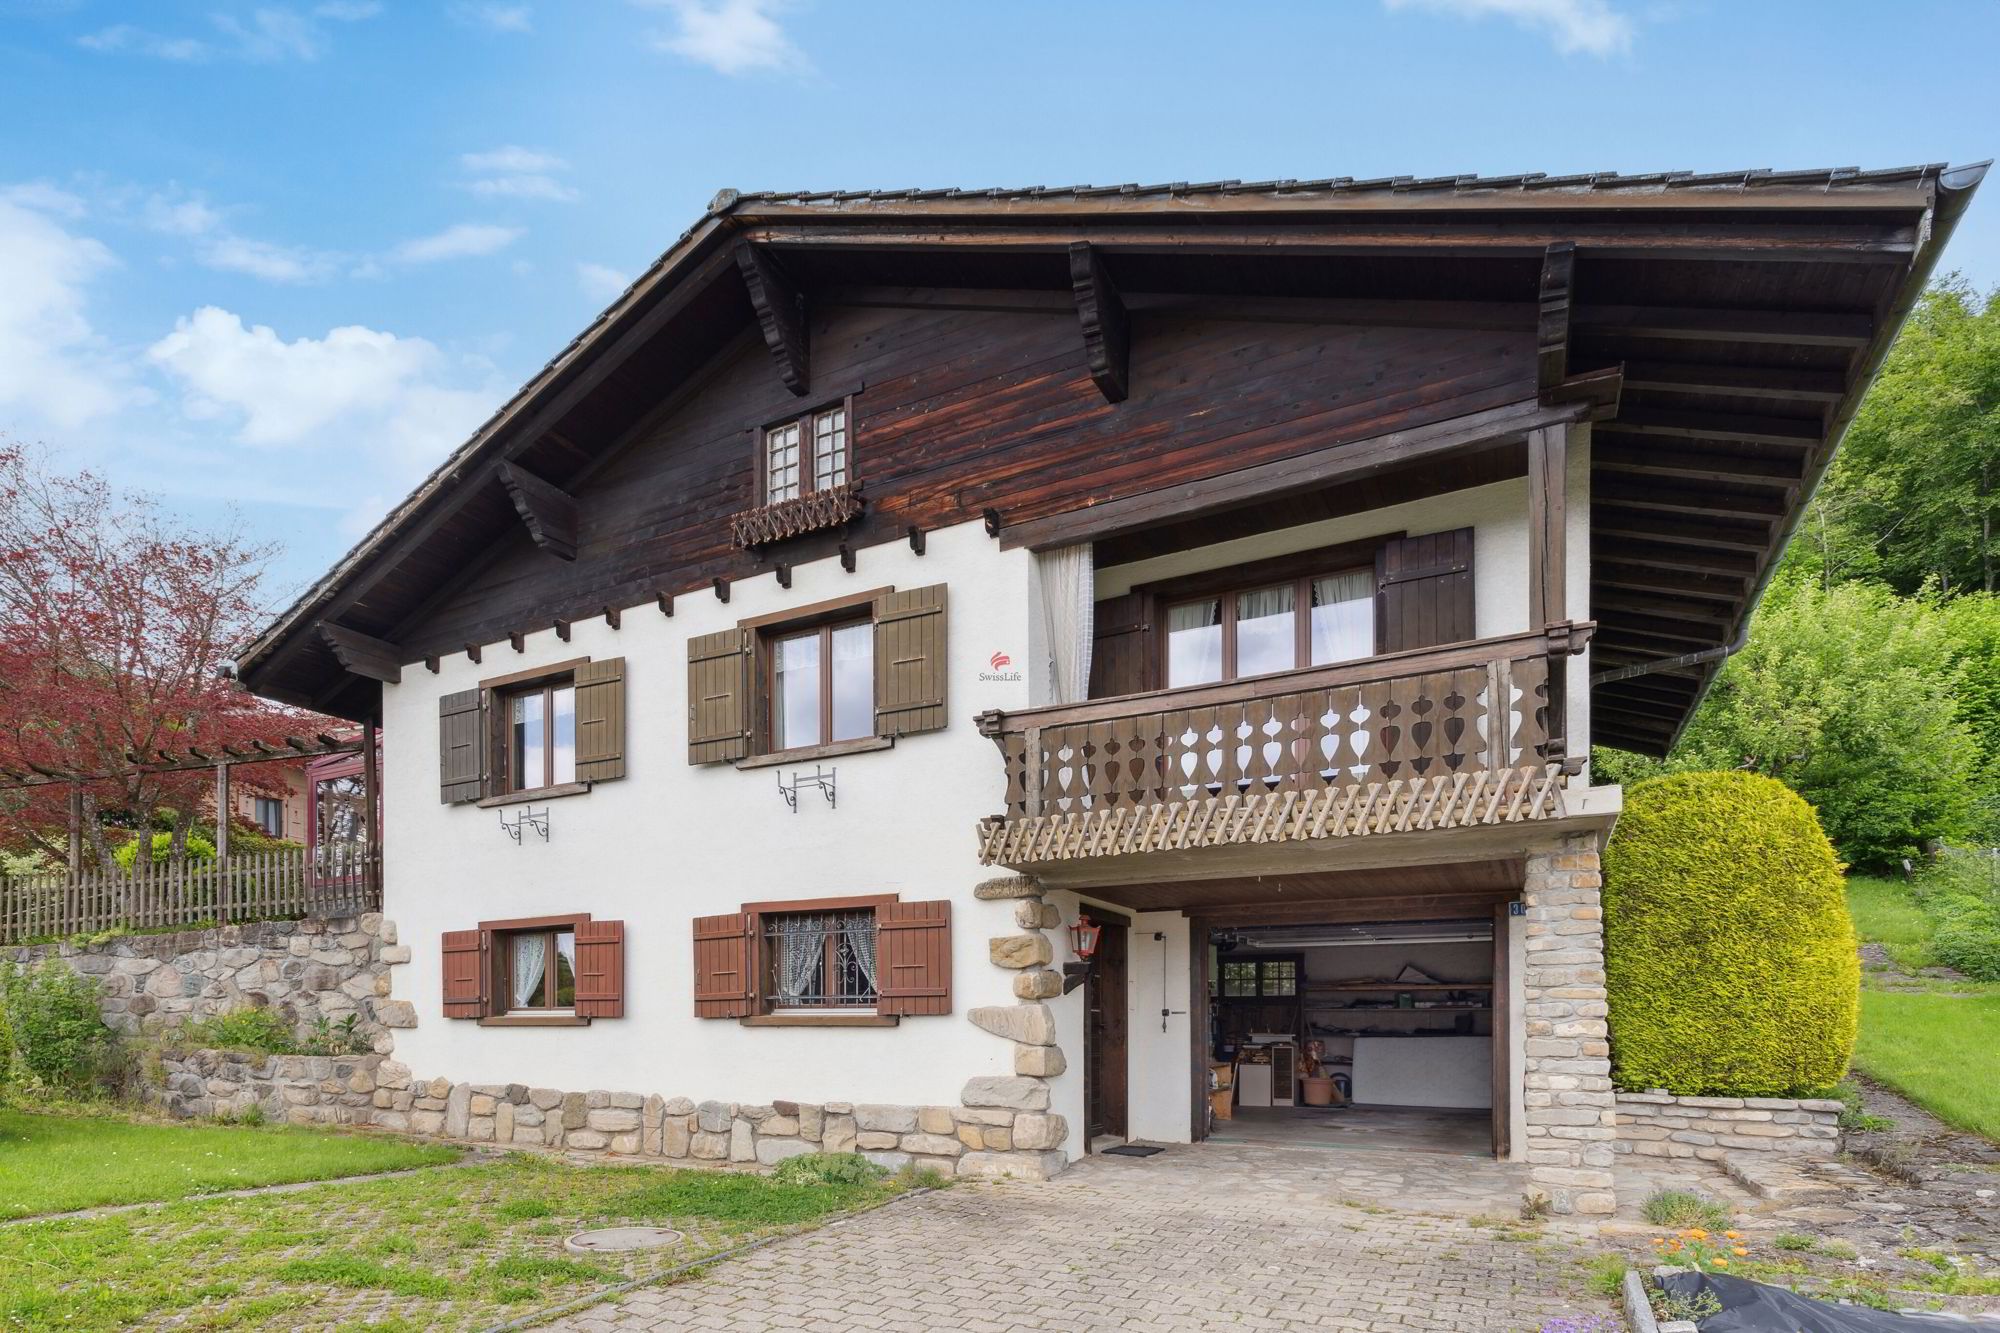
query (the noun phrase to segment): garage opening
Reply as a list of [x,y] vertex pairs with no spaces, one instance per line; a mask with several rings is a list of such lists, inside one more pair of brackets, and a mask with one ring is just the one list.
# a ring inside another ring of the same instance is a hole
[[1206,1090],[1206,1136],[1215,1141],[1342,1149],[1387,1149],[1484,1156],[1505,1155],[1509,1114],[1506,917],[1497,915],[1471,919],[1232,926],[1213,922],[1194,961],[1206,971],[1206,1044],[1198,1051],[1197,1088]]

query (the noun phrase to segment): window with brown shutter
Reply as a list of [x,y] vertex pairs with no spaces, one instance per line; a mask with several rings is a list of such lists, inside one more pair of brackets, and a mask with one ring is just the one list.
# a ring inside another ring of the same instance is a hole
[[1096,602],[1093,615],[1093,642],[1089,698],[1098,699],[1143,692],[1156,688],[1158,655],[1153,634],[1154,598],[1139,591]]
[[696,1014],[705,1018],[736,1018],[752,1026],[890,1026],[905,1016],[941,1015],[951,1012],[950,914],[948,901],[902,903],[892,894],[843,898],[750,903],[737,913],[694,920]]
[[624,964],[624,926],[620,921],[594,921],[588,913],[481,922],[479,929],[444,932],[444,1012],[448,1018],[471,1018],[490,1026],[582,1026],[597,1018],[618,1018],[623,1016]]
[[749,754],[752,715],[750,674],[753,636],[741,627],[691,638],[688,663],[689,763],[706,764],[740,759]]
[[485,797],[486,753],[485,692],[479,688],[441,696],[440,702],[440,744],[441,802],[449,804],[472,802]]
[[575,781],[598,782],[625,777],[624,741],[625,723],[625,666],[623,657],[581,664],[574,672],[575,704]]
[[877,735],[898,736],[939,729],[947,726],[947,588],[943,584],[883,594],[874,601],[875,727]]
[[1393,652],[1467,641],[1476,638],[1473,565],[1474,529],[1470,527],[1385,542],[1376,561],[1377,597],[1376,616],[1378,652]]

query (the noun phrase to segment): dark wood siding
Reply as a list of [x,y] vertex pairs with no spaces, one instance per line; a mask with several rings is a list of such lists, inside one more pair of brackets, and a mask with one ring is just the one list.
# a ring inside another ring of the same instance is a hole
[[919,1016],[951,1013],[951,965],[950,902],[938,901],[884,903],[877,907],[878,947],[877,976],[878,1012],[885,1015]]
[[[1135,315],[1131,399],[1107,404],[1082,365],[1074,314],[832,307],[813,319],[813,383],[830,394],[854,393],[852,465],[868,508],[844,538],[855,547],[903,539],[908,525],[929,529],[974,520],[989,506],[1011,521],[1037,517],[1515,401],[1534,392],[1533,333],[1259,322],[1156,313]],[[411,659],[604,606],[636,606],[660,591],[687,593],[716,576],[745,577],[769,569],[769,559],[733,546],[727,518],[756,504],[756,429],[797,412],[797,401],[773,373],[768,353],[752,334],[720,349],[695,389],[666,404],[617,454],[578,483],[580,551],[575,563],[550,560],[515,522],[490,560],[398,637]],[[789,541],[774,557],[796,561],[828,556],[843,536],[831,533]]]
[[576,780],[599,782],[625,777],[625,693],[624,658],[612,658],[579,665],[574,672],[576,744]]
[[1437,533],[1386,541],[1377,557],[1377,623],[1378,651],[1394,652],[1476,639],[1472,527]]

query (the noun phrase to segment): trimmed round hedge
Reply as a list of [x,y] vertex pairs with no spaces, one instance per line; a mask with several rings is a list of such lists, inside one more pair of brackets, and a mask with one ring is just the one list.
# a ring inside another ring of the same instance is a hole
[[1681,1095],[1794,1096],[1829,1088],[1845,1075],[1856,1034],[1859,1004],[1859,961],[1839,863],[1812,807],[1778,780],[1743,772],[1697,772],[1646,780],[1632,786],[1604,857],[1603,901],[1613,1080],[1626,1089],[1662,1088]]

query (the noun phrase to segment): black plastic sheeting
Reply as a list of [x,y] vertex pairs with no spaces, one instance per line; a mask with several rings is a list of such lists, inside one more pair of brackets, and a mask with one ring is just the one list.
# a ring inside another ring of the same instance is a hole
[[1961,1331],[2000,1329],[2000,1324],[1941,1316],[1886,1312],[1862,1306],[1838,1304],[1807,1298],[1782,1289],[1726,1275],[1706,1273],[1685,1273],[1657,1279],[1665,1291],[1691,1299],[1706,1291],[1715,1295],[1724,1312],[1699,1320],[1700,1333],[1936,1333],[1947,1328]]

